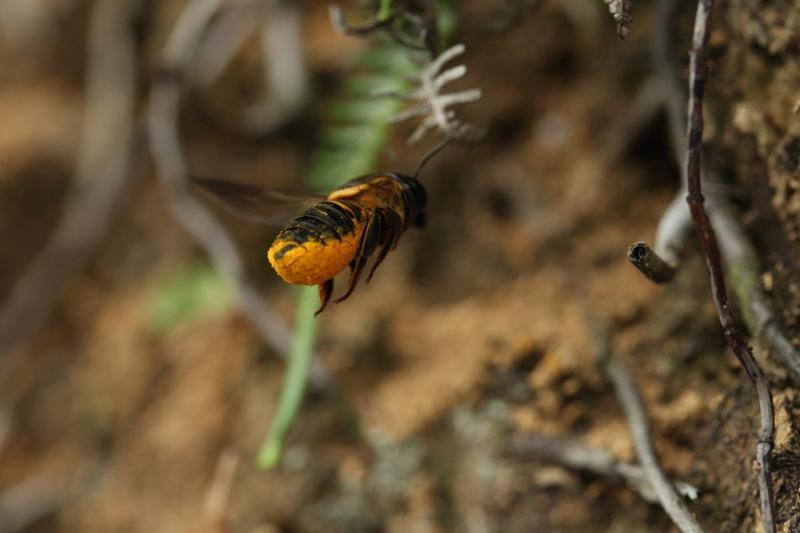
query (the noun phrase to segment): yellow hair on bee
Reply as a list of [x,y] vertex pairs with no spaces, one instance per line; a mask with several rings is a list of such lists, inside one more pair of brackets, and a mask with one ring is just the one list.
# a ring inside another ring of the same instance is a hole
[[350,199],[370,190],[370,186],[369,183],[361,183],[363,184],[345,186],[335,190],[330,193],[327,198],[329,200],[333,200]]
[[270,263],[278,275],[287,283],[303,285],[318,285],[334,277],[346,267],[353,259],[358,251],[364,227],[360,224],[354,233],[348,234],[342,237],[341,241],[330,238],[324,244],[316,240],[308,240],[302,243],[281,239],[276,239],[269,249],[267,255]]

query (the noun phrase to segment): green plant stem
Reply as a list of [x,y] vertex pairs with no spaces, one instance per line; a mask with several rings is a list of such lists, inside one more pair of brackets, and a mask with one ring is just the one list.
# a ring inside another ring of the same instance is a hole
[[457,18],[456,9],[453,0],[437,0],[436,7],[436,22],[439,44],[439,52],[446,50],[450,44],[456,31],[457,23]]
[[383,21],[389,17],[391,13],[391,0],[380,0],[379,9],[378,8],[377,19]]
[[[347,179],[372,171],[388,138],[390,126],[388,120],[404,106],[403,102],[392,99],[372,99],[369,95],[377,78],[378,87],[401,91],[405,90],[407,74],[413,72],[414,64],[409,61],[406,50],[394,45],[376,44],[362,54],[359,67],[371,74],[367,77],[362,76],[352,77],[344,85],[346,101],[355,100],[361,103],[357,106],[336,104],[328,107],[335,122],[322,129],[320,146],[315,152],[307,177],[308,187],[319,192],[329,191]],[[278,402],[277,410],[257,459],[258,466],[263,469],[275,466],[280,459],[284,440],[301,405],[312,357],[317,324],[314,314],[319,304],[316,287],[303,287],[298,293],[296,322],[289,354],[288,366]],[[391,8],[391,0],[382,0],[380,8]]]
[[308,379],[308,373],[311,366],[317,323],[314,313],[319,304],[316,287],[301,287],[297,301],[296,323],[288,360],[288,366],[279,398],[276,412],[257,458],[258,468],[269,469],[276,465],[281,456],[285,437],[292,425],[303,399]]

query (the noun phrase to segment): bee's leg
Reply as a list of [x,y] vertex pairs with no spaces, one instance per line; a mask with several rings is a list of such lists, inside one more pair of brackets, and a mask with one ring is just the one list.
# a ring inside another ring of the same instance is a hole
[[403,233],[403,220],[393,211],[387,211],[387,221],[390,228],[391,229],[390,234],[386,239],[392,242],[392,250],[398,247],[397,246],[398,241],[400,241],[400,237]]
[[385,216],[384,221],[384,235],[382,235],[383,240],[381,249],[366,279],[366,284],[370,281],[377,268],[382,262],[390,251],[395,247],[402,231],[402,221],[393,211],[388,211]]
[[320,308],[315,312],[315,316],[321,313],[325,308],[333,291],[334,285],[334,279],[330,279],[318,285],[320,300]]
[[368,258],[372,255],[381,238],[385,224],[379,210],[369,221],[363,235],[359,252],[350,264],[351,271],[346,290],[344,295],[334,301],[338,303],[346,299],[353,291],[360,277],[362,271],[367,262]]
[[372,278],[377,268],[382,262],[392,248],[392,240],[390,237],[383,245],[380,252],[375,261],[366,279],[366,283],[368,284]]
[[339,298],[335,300],[335,303],[340,303],[349,297],[355,288],[364,266],[366,265],[367,259],[366,257],[357,257],[350,263],[351,272],[345,294]]
[[356,258],[360,257],[367,258],[373,254],[375,249],[382,241],[383,235],[386,230],[386,224],[383,215],[382,210],[378,209],[369,221],[362,237],[359,250]]

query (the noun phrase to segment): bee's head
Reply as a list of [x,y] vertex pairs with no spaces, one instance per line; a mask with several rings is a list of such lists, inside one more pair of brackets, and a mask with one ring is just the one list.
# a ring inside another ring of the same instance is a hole
[[402,185],[409,212],[410,220],[411,224],[421,228],[425,226],[426,218],[427,192],[422,184],[415,178],[410,176],[396,174],[396,178]]

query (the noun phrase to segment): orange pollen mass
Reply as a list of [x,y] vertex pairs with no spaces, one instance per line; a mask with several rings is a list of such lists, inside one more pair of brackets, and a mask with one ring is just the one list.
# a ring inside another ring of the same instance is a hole
[[278,275],[287,283],[303,285],[317,285],[333,278],[350,263],[357,253],[364,227],[360,224],[354,233],[346,234],[340,241],[332,237],[327,239],[325,243],[314,240],[309,240],[301,243],[279,238],[274,241],[267,253],[269,262]]

